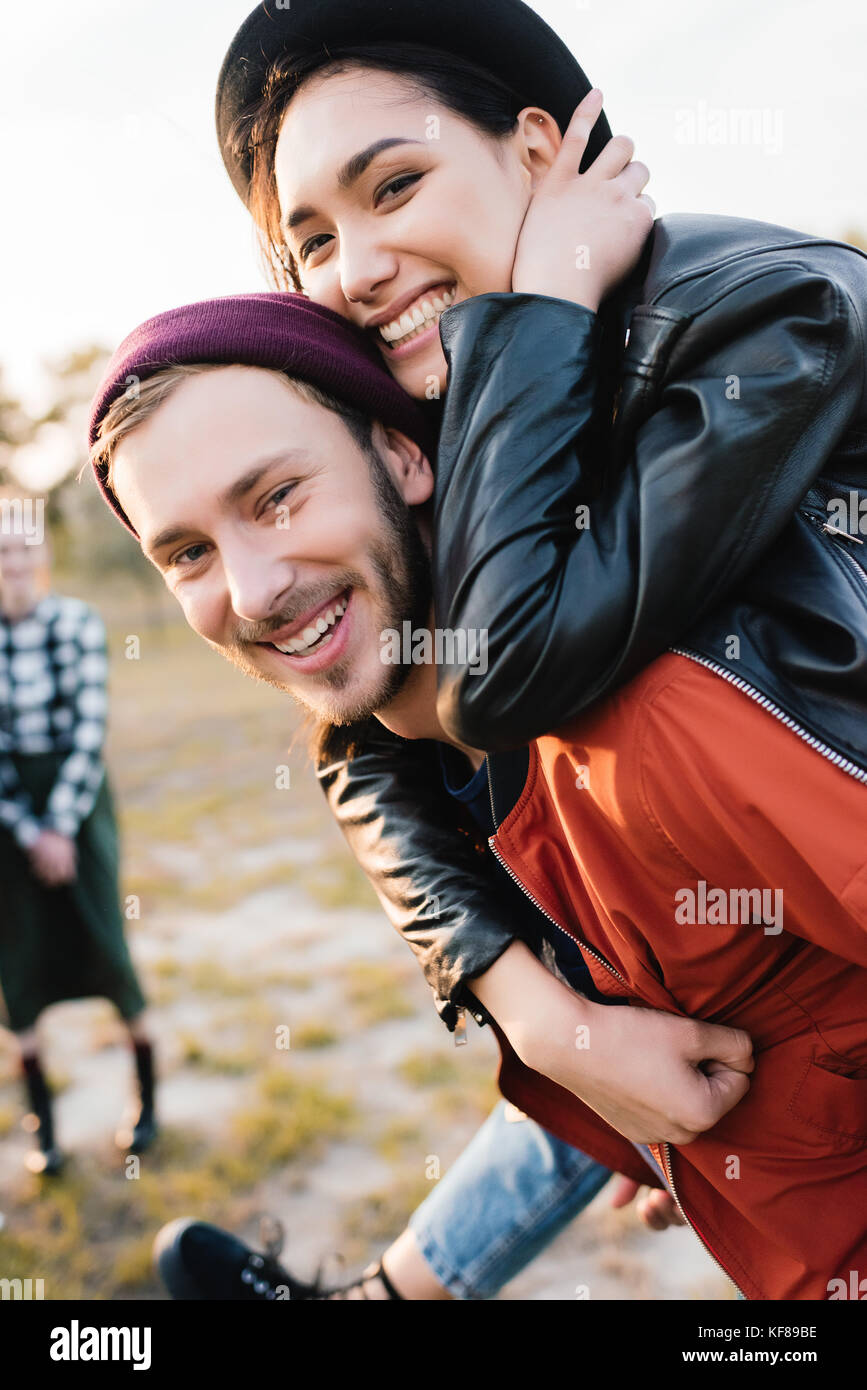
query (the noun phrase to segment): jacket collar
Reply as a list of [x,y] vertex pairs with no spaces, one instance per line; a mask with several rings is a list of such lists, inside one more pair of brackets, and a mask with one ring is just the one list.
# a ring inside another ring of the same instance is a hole
[[530,755],[529,748],[525,747],[520,750],[496,753],[489,753],[487,757],[488,777],[495,828],[499,829],[517,803],[526,785],[530,764]]

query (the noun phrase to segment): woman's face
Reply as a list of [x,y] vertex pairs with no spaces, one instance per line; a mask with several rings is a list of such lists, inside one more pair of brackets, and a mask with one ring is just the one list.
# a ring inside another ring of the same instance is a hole
[[344,73],[311,79],[294,98],[285,115],[275,153],[275,174],[286,243],[296,259],[304,291],[315,301],[345,315],[372,334],[392,374],[410,395],[429,398],[445,387],[446,364],[439,337],[439,317],[446,307],[482,293],[509,291],[518,236],[532,192],[534,155],[529,154],[525,132],[535,120],[539,146],[552,138],[537,116],[520,115],[516,134],[494,140],[431,99],[414,94],[404,78],[357,68]]

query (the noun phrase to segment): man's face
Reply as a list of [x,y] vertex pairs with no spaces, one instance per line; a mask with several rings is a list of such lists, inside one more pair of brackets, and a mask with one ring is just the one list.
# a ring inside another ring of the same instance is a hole
[[141,537],[143,550],[163,574],[193,630],[246,673],[289,692],[316,715],[338,725],[358,721],[386,709],[410,677],[409,668],[383,665],[381,633],[408,620],[425,627],[429,620],[431,589],[429,555],[411,508],[428,501],[434,480],[422,451],[399,434],[373,426],[378,469],[337,414],[300,396],[283,377],[261,369],[233,366],[205,372],[183,381],[152,416],[123,439],[115,454],[114,484],[118,499]]

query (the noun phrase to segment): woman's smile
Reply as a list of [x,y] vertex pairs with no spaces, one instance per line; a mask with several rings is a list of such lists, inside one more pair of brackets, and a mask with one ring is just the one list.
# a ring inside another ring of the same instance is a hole
[[376,326],[377,337],[388,358],[408,356],[409,352],[423,345],[438,332],[441,315],[456,302],[457,291],[455,282],[445,282],[431,289],[425,290],[412,299],[408,305],[399,312],[392,310],[386,311],[394,315],[387,321],[378,320]]

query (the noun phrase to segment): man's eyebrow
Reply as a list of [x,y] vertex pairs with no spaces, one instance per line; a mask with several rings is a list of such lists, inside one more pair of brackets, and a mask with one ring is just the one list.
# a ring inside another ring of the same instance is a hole
[[[371,163],[384,151],[397,146],[408,145],[420,145],[424,142],[403,137],[385,137],[375,142],[349,159],[338,172],[337,178],[338,186],[343,190],[347,190],[364,174]],[[284,232],[290,232],[316,215],[315,210],[311,205],[300,205],[287,214],[281,221],[281,227]]]
[[[271,471],[278,466],[287,464],[310,466],[310,456],[306,451],[298,449],[285,451],[261,460],[235,481],[217,498],[220,509],[227,508],[240,501]],[[177,524],[165,528],[142,547],[151,556],[193,533],[199,528],[192,524]]]

